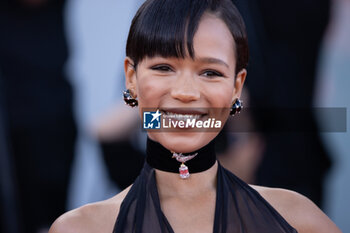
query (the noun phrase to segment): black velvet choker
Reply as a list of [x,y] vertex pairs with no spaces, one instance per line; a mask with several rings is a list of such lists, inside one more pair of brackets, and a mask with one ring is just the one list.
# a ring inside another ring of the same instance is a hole
[[187,169],[188,165],[188,172],[193,173],[203,172],[211,167],[215,164],[216,160],[214,139],[210,143],[196,151],[189,153],[181,154],[185,157],[197,154],[195,157],[185,162],[185,165],[178,161],[173,156],[174,154],[159,143],[147,138],[147,151],[146,149],[147,156],[146,160],[149,165],[154,168],[164,171],[176,173],[180,173],[181,178],[188,178],[186,177],[182,177],[181,174],[183,175],[181,169]]

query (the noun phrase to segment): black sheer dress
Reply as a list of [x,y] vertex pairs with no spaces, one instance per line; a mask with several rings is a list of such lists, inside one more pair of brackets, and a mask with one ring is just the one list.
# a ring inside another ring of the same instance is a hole
[[[217,176],[217,189],[215,215],[213,233],[298,233],[295,229],[287,223],[283,217],[254,189],[227,170],[219,164]],[[162,210],[160,204],[154,168],[149,165],[149,157],[154,155],[149,153],[164,152],[160,144],[148,141],[147,146],[147,160],[139,176],[131,188],[121,205],[118,217],[114,227],[113,233],[174,233],[172,228]],[[206,148],[212,146],[212,142],[200,150],[212,153],[213,150]],[[200,152],[195,159],[201,161]],[[150,150],[149,145],[159,147]],[[188,163],[189,168],[191,169],[190,163]]]

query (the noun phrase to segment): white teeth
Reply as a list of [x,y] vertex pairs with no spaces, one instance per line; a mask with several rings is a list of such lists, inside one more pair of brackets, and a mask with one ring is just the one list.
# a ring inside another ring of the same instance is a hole
[[167,112],[165,112],[164,117],[169,119],[178,120],[186,121],[188,119],[196,119],[196,120],[200,118],[202,116],[198,114],[182,114]]

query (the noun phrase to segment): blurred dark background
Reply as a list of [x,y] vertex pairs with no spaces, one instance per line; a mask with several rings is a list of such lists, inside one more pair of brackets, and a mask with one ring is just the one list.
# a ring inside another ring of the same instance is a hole
[[72,107],[73,93],[72,88],[62,70],[69,55],[64,31],[63,12],[65,1],[24,1],[5,1],[1,3],[0,24],[1,37],[0,42],[0,67],[2,83],[3,123],[6,128],[6,142],[8,146],[7,155],[12,176],[15,181],[12,186],[16,198],[18,209],[16,215],[21,223],[19,232],[35,232],[47,228],[54,219],[65,211],[65,207],[70,169],[73,159],[76,130]]

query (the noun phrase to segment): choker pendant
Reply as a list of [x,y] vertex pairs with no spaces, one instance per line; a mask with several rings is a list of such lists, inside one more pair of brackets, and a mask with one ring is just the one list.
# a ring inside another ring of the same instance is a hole
[[185,162],[190,160],[194,158],[199,153],[196,153],[192,155],[188,155],[186,156],[181,153],[172,152],[173,154],[172,158],[174,158],[179,162],[181,162],[181,164],[179,168],[179,172],[180,178],[185,179],[189,178],[190,176],[189,170],[187,166],[186,167]]
[[180,178],[185,179],[189,178],[190,176],[188,169],[188,168],[183,162],[179,168],[179,172]]

